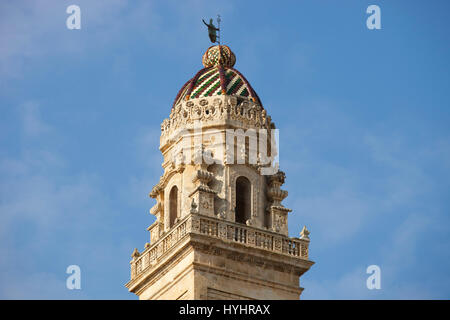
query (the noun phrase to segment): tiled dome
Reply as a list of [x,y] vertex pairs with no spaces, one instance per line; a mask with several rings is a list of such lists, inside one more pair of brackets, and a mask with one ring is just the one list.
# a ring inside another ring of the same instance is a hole
[[173,105],[174,106],[183,101],[203,97],[208,97],[216,95],[234,95],[248,98],[260,104],[259,98],[249,83],[240,72],[233,68],[236,61],[236,57],[229,47],[224,45],[217,45],[209,48],[203,56],[202,61],[205,68],[201,69],[197,74],[184,85],[178,93]]
[[225,45],[219,45],[215,46],[211,46],[204,54],[202,58],[202,62],[205,68],[220,65],[227,67],[233,67],[236,61],[236,57],[229,47]]

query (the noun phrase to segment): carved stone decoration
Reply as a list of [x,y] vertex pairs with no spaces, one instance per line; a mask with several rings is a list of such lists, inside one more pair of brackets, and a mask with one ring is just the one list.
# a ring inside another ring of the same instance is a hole
[[274,217],[273,230],[277,232],[281,232],[281,231],[284,227],[286,222],[283,216],[277,213],[273,215],[275,216]]
[[150,242],[153,243],[157,242],[160,236],[160,225],[161,225],[157,219],[147,230],[150,232]]
[[257,225],[256,220],[253,216],[252,218],[246,220],[246,225],[249,226],[255,226]]
[[172,177],[178,173],[180,173],[184,170],[184,166],[180,166],[177,170],[177,168],[172,168],[166,171],[165,172],[160,178],[159,182],[153,187],[151,193],[150,191],[149,195],[151,198],[156,198],[161,195],[169,182],[172,178]]
[[199,233],[200,231],[200,223],[199,219],[195,218],[192,219],[192,223],[191,227],[192,229],[191,231],[195,233]]
[[194,202],[199,204],[197,208],[196,209],[196,213],[210,216],[214,216],[214,195],[215,195],[214,191],[213,191],[208,188],[204,188],[206,187],[199,186],[189,195],[193,200]]
[[285,180],[285,176],[284,172],[280,171],[277,172],[277,173],[269,177],[269,187],[267,193],[267,195],[272,202],[272,206],[282,206],[281,201],[288,196],[288,192],[284,190],[279,189],[283,183],[284,184]]
[[164,189],[162,181],[163,176],[162,178],[161,176],[160,181],[160,182],[152,188],[151,193],[150,191],[149,195],[151,198],[156,198]]
[[202,205],[203,209],[207,210],[208,209],[211,207],[208,200],[206,198],[204,201],[203,199]]
[[267,197],[271,203],[269,207],[269,214],[271,223],[271,227],[273,231],[288,235],[287,217],[287,213],[291,211],[291,210],[284,207],[281,203],[282,200],[288,196],[288,192],[280,189],[281,185],[285,183],[285,175],[283,171],[278,171],[275,175],[269,176],[268,180]]
[[218,234],[219,238],[224,239],[228,238],[227,237],[227,229],[225,224],[221,223],[219,223],[219,227]]
[[194,198],[192,198],[190,209],[190,213],[193,214],[198,213],[197,208],[197,204],[195,202]]
[[300,251],[301,258],[302,257],[308,259],[309,254],[308,250],[309,250],[307,245],[305,244],[301,244]]
[[256,129],[263,128],[270,129],[272,126],[271,120],[262,106],[255,102],[244,98],[239,100],[233,96],[224,96],[222,97],[209,97],[197,99],[193,99],[181,103],[173,108],[169,118],[164,120],[161,125],[161,144],[163,145],[170,140],[170,136],[180,127],[188,128],[197,120],[201,120],[206,125],[211,121],[224,120],[222,121],[231,120],[239,121],[244,128],[252,128]]
[[274,240],[274,250],[276,251],[280,251],[281,253],[282,249],[282,242],[280,237],[276,237]]
[[224,203],[217,211],[216,217],[220,219],[227,219],[226,206]]
[[247,237],[248,235],[248,244],[254,246],[255,244],[255,232],[253,231],[249,231]]
[[133,259],[137,259],[140,255],[140,254],[137,248],[135,248],[131,255]]
[[151,214],[156,216],[157,214],[161,212],[162,208],[162,206],[160,202],[158,201],[150,210],[150,212]]
[[208,187],[207,184],[213,178],[213,174],[205,170],[197,170],[194,174],[194,176],[192,180],[194,183],[198,181],[202,187]]
[[201,214],[213,216],[214,214],[214,196],[217,193],[208,186],[208,182],[213,178],[213,174],[205,170],[200,169],[195,171],[193,176],[192,181],[196,186],[193,192],[189,195],[198,205],[197,212]]
[[307,240],[311,239],[309,237],[310,233],[308,229],[307,229],[305,225],[301,231],[300,235],[301,237],[299,238]]
[[269,199],[273,201],[273,206],[281,206],[281,201],[288,196],[288,192],[280,189],[276,187],[270,187],[268,190],[267,194],[269,198]]
[[220,219],[226,219],[226,212],[227,211],[223,210],[218,212],[216,216]]
[[181,148],[175,149],[172,155],[172,167],[178,171],[178,172],[184,169],[185,164],[186,160],[184,155],[183,153],[183,149]]
[[276,207],[272,206],[271,209],[271,215],[272,219],[271,223],[272,227],[272,231],[286,235],[288,235],[287,215],[290,210],[283,207]]

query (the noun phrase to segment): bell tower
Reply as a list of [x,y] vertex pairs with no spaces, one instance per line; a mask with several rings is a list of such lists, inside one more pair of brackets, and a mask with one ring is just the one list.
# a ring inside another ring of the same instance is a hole
[[291,210],[284,207],[282,201],[289,194],[281,188],[285,180],[285,173],[279,170],[275,160],[277,155],[275,126],[252,87],[242,74],[234,68],[236,57],[227,45],[215,45],[206,50],[202,60],[204,67],[180,89],[173,104],[169,118],[164,120],[161,126],[160,150],[164,157],[163,166],[164,172],[149,194],[156,202],[149,212],[156,217],[156,221],[147,229],[150,233],[150,241],[141,252],[136,249],[132,252],[131,269],[131,279],[125,286],[142,299],[299,299],[303,289],[299,284],[299,279],[314,263],[308,259],[309,233],[305,226],[298,237],[291,238],[288,234],[288,215]]

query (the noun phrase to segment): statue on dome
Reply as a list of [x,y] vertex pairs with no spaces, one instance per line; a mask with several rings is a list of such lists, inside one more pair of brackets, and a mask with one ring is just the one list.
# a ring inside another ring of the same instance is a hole
[[[202,18],[203,23],[208,27],[208,33],[210,40],[212,43],[216,43],[217,41],[217,35],[216,31],[219,31],[220,33],[220,28],[216,28],[214,24],[213,25],[213,20],[211,17],[209,24],[207,24]],[[218,20],[218,21],[220,27],[220,17]],[[219,38],[220,40],[220,35]]]

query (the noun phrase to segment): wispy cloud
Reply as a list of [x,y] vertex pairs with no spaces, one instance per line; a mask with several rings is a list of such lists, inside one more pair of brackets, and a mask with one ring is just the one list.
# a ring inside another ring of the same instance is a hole
[[[290,193],[286,202],[293,210],[289,223],[292,231],[306,223],[312,233],[311,258],[319,263],[304,277],[303,284],[306,288],[303,298],[361,299],[382,298],[396,299],[403,298],[426,298],[437,297],[433,294],[439,283],[426,281],[421,285],[407,278],[405,274],[419,274],[423,276],[432,264],[424,261],[421,257],[428,247],[423,241],[424,235],[435,242],[449,232],[445,203],[440,202],[441,178],[450,174],[445,163],[435,163],[436,157],[444,157],[448,152],[449,137],[442,137],[438,140],[428,139],[423,143],[395,132],[377,130],[362,126],[353,120],[351,115],[344,115],[339,110],[344,108],[338,104],[332,105],[322,103],[306,105],[292,117],[296,119],[295,125],[280,128],[280,137],[284,137],[280,152],[281,167],[287,174],[286,188]],[[365,283],[368,276],[364,269],[371,264],[381,265],[383,282],[381,291],[367,289]],[[445,250],[434,251],[426,255],[434,260],[449,261]],[[320,279],[324,263],[332,263],[336,270],[333,277],[328,273],[325,279]],[[339,152],[338,156],[323,157],[331,152]],[[434,164],[433,171],[428,170],[430,163]],[[363,248],[357,242],[363,242],[367,248]],[[342,254],[330,254],[334,249]]]
[[105,46],[112,43],[116,39],[115,35],[131,25],[139,25],[143,28],[150,30],[157,26],[157,18],[150,2],[140,2],[128,8],[129,1],[123,0],[99,1],[76,1],[81,9],[82,23],[81,30],[67,30],[66,25],[66,20],[69,16],[66,12],[66,8],[73,3],[69,1],[60,1],[45,0],[37,2],[19,1],[0,3],[0,36],[3,40],[3,44],[0,48],[0,80],[4,86],[7,79],[24,77],[28,68],[35,64],[31,63],[49,56],[85,54],[99,46]]
[[[109,195],[105,194],[103,183],[97,175],[84,172],[72,173],[70,161],[53,149],[41,150],[37,136],[51,131],[54,135],[59,133],[39,117],[40,109],[39,102],[25,102],[18,113],[22,125],[23,140],[17,155],[3,156],[0,163],[0,252],[4,258],[0,260],[1,297],[6,299],[41,298],[46,299],[87,298],[86,292],[68,291],[65,286],[65,268],[71,264],[80,264],[89,269],[90,264],[112,264],[112,269],[126,271],[122,278],[115,278],[118,287],[126,281],[128,252],[132,245],[126,237],[109,229],[114,220],[120,219],[114,209]],[[114,266],[113,258],[121,254],[124,260],[123,266]],[[88,271],[83,278],[87,287],[93,283],[85,280],[92,277],[92,270],[90,276]],[[122,240],[120,244],[113,239],[116,235]]]
[[27,101],[20,107],[20,111],[22,114],[22,120],[23,130],[26,136],[38,136],[42,134],[50,132],[50,127],[42,121],[41,116],[40,110],[38,104],[32,101]]

